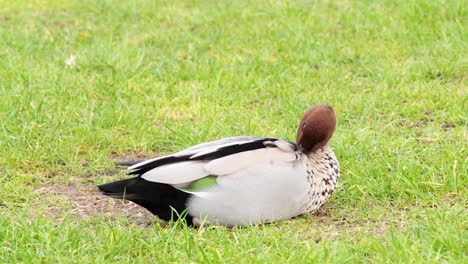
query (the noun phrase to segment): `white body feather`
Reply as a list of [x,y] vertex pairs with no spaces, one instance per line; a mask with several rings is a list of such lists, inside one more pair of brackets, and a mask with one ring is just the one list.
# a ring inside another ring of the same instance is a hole
[[287,219],[302,213],[303,205],[307,199],[307,192],[308,188],[307,179],[304,174],[304,168],[299,159],[291,164],[276,164],[264,163],[248,167],[244,169],[231,174],[220,177],[217,180],[218,186],[214,187],[210,190],[199,194],[196,192],[188,204],[189,214],[197,219],[228,226],[257,224],[263,222],[270,222]]
[[[177,188],[182,188],[194,182],[207,176],[217,176],[215,185],[200,191],[185,191],[194,195],[187,201],[188,213],[197,221],[205,220],[227,226],[240,225],[247,225],[288,219],[321,206],[334,190],[340,172],[320,167],[322,163],[330,162],[325,156],[333,158],[337,168],[336,158],[330,148],[326,145],[320,152],[318,157],[310,157],[297,150],[294,144],[283,140],[265,141],[265,147],[236,153],[209,160],[192,160],[205,155],[215,153],[224,147],[247,144],[262,139],[254,137],[237,137],[201,144],[177,153],[172,156],[177,157],[189,156],[190,160],[171,163],[154,168],[142,174],[142,178],[149,181],[169,184]],[[324,177],[334,178],[331,188],[319,203],[315,203],[311,193],[321,193],[323,186],[322,181]],[[167,157],[162,157],[134,165],[129,169],[136,169],[153,161],[160,160]],[[320,168],[315,176],[312,167]]]

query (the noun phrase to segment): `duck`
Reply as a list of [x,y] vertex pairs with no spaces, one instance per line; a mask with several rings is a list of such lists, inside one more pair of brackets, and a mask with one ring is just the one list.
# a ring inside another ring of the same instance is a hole
[[113,198],[128,200],[146,209],[160,219],[167,221],[185,220],[188,225],[201,225],[206,223],[229,227],[238,226],[248,226],[287,220],[303,214],[311,213],[321,208],[335,191],[340,173],[339,163],[329,143],[336,126],[336,114],[330,105],[316,105],[305,112],[299,123],[295,142],[277,138],[249,136],[230,137],[193,146],[174,154],[137,162],[127,162],[130,178],[103,184],[97,187],[103,194]]

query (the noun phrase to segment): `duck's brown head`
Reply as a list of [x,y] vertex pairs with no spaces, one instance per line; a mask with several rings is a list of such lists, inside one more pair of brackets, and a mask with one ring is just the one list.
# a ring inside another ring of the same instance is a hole
[[300,122],[297,133],[296,143],[302,147],[305,154],[309,154],[326,145],[332,136],[336,126],[336,116],[333,110],[333,108],[327,105],[318,105],[311,108],[305,112]]

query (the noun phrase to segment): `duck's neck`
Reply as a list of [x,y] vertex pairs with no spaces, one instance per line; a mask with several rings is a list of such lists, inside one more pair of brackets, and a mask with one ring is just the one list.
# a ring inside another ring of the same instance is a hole
[[307,177],[310,188],[308,194],[308,199],[307,206],[303,212],[311,212],[320,208],[331,195],[335,189],[340,174],[339,165],[335,155],[329,145],[326,145],[321,148],[307,155],[305,162]]

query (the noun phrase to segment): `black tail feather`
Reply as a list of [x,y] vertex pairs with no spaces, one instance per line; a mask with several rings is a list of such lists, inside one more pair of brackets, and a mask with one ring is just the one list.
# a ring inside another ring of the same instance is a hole
[[98,187],[104,194],[117,199],[125,199],[133,202],[145,208],[162,219],[168,221],[177,219],[178,217],[185,218],[187,224],[192,225],[192,217],[185,213],[186,209],[186,204],[191,195],[166,184],[158,183],[147,181],[138,176],[137,177],[99,185]]

